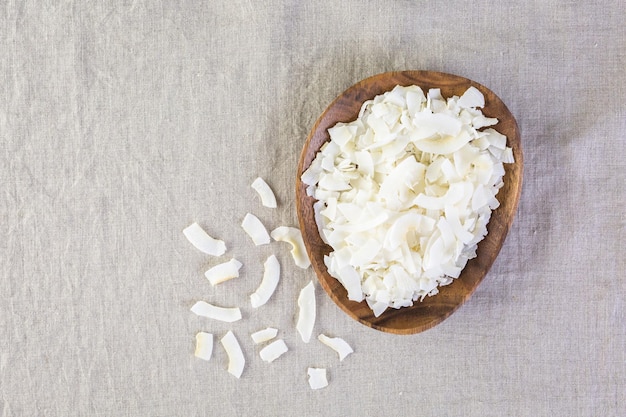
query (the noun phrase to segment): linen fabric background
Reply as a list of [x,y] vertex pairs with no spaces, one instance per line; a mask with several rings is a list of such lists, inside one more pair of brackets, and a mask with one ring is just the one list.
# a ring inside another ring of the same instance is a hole
[[[237,0],[185,1],[0,1],[0,416],[378,416],[626,416],[626,280],[625,247],[626,9],[617,1],[357,1]],[[418,335],[397,336],[374,331],[350,319],[325,295],[312,270],[295,268],[285,242],[255,247],[239,225],[247,212],[257,215],[268,228],[297,225],[294,201],[295,170],[306,136],[325,107],[351,84],[379,72],[410,69],[444,71],[476,80],[499,95],[520,123],[525,161],[524,187],[517,216],[498,259],[472,298],[445,322]],[[312,342],[303,344],[295,330],[298,291],[312,279],[316,286],[318,316]],[[268,305],[252,310],[248,297],[260,283],[265,257],[274,252],[282,264],[282,280]],[[181,229],[196,221],[227,244],[228,252],[219,259],[201,254],[185,240]],[[261,360],[249,334],[267,326],[274,326],[291,350],[270,365]],[[229,324],[198,317],[188,310],[198,300],[242,308],[243,320]],[[218,340],[230,329],[240,341],[247,363],[240,380],[227,373],[227,357]],[[202,274],[207,268],[233,256],[244,263],[240,277],[212,288]],[[194,357],[194,335],[200,330],[215,334],[214,356],[208,363]],[[344,338],[356,351],[344,361],[314,338],[320,333]],[[280,207],[267,210],[249,185],[259,175],[275,190]],[[327,367],[330,386],[313,392],[307,384],[306,367]]]

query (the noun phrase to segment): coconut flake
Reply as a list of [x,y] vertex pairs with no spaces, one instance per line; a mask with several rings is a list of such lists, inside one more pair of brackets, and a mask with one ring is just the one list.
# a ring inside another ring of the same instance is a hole
[[225,253],[226,249],[225,243],[221,240],[215,239],[208,235],[200,225],[194,222],[183,230],[183,233],[190,243],[199,250],[207,254],[215,256],[219,256]]
[[265,227],[261,221],[253,214],[247,213],[241,225],[244,230],[250,237],[255,245],[257,246],[270,243],[270,237]]
[[464,93],[460,98],[457,103],[459,107],[464,108],[480,108],[484,107],[485,103],[484,96],[476,87],[470,86]]
[[277,204],[275,196],[271,188],[261,177],[257,177],[252,183],[251,186],[259,195],[261,199],[262,205],[269,208],[276,208]]
[[360,302],[363,300],[364,296],[361,286],[361,281],[360,277],[358,273],[354,267],[350,265],[345,265],[341,270],[339,276],[341,282],[348,292],[348,299],[353,301]]
[[309,378],[308,381],[311,389],[320,389],[328,386],[327,373],[325,368],[312,368],[310,366],[307,370],[307,374]]
[[272,231],[270,235],[275,240],[289,243],[292,246],[291,253],[295,263],[299,267],[305,269],[310,266],[310,261],[307,255],[301,232],[298,228],[284,226],[280,226]]
[[255,292],[250,295],[251,304],[253,308],[257,308],[267,303],[267,302],[274,292],[280,279],[280,265],[275,255],[270,255],[264,263],[264,274],[261,283]]
[[512,163],[514,162],[513,151],[512,153],[512,148],[508,147],[506,147],[503,152],[502,155],[502,162],[505,163]]
[[240,320],[242,317],[240,309],[237,307],[230,308],[222,307],[215,306],[204,301],[198,301],[192,306],[191,311],[197,315],[200,316],[220,321],[227,322],[234,322]]
[[264,347],[259,353],[261,359],[266,362],[270,363],[277,359],[282,355],[288,351],[288,348],[283,339],[279,339]]
[[194,356],[207,361],[211,359],[212,355],[213,347],[213,335],[210,333],[202,332],[198,332],[195,337],[196,341]]
[[241,262],[234,258],[229,261],[216,265],[205,272],[205,276],[213,286],[223,282],[239,276],[239,270],[242,266]]
[[269,327],[258,331],[251,334],[251,337],[255,344],[259,344],[270,340],[276,337],[278,333],[278,329]]
[[315,288],[312,280],[300,291],[298,299],[299,314],[297,321],[296,328],[304,343],[308,343],[310,340],[315,322],[316,315]]
[[352,348],[344,339],[337,337],[332,338],[327,336],[323,334],[318,335],[318,340],[335,351],[339,356],[340,361],[341,361],[350,354],[354,352]]
[[232,331],[228,331],[220,341],[228,357],[228,372],[239,379],[243,372],[245,364],[245,359],[241,347]]

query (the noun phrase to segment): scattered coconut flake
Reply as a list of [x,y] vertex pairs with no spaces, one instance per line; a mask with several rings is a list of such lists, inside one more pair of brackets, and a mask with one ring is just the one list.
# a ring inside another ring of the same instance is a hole
[[215,285],[239,276],[239,270],[242,266],[241,262],[234,258],[229,261],[219,264],[211,268],[204,273],[206,277],[212,285]]
[[258,177],[253,181],[251,185],[254,190],[258,193],[261,199],[262,205],[269,208],[276,208],[277,204],[275,196],[272,190],[268,184],[260,177]]
[[468,88],[463,95],[444,99],[439,89],[430,89],[426,95],[419,86],[397,87],[364,103],[357,119],[347,123],[339,123],[327,130],[331,140],[324,144],[300,179],[307,185],[306,194],[317,200],[313,205],[314,215],[322,240],[333,248],[324,259],[328,272],[347,289],[349,299],[358,302],[364,299],[377,317],[389,308],[402,308],[439,292],[438,287],[449,284],[460,275],[468,260],[476,256],[477,244],[484,238],[492,211],[500,205],[495,195],[503,185],[504,163],[514,163],[512,149],[506,146],[507,138],[493,128],[484,128],[498,124],[498,119],[486,117],[480,109],[485,103],[483,94],[475,87]]
[[289,350],[283,339],[278,339],[265,347],[258,353],[263,361],[271,363]]
[[275,255],[270,255],[264,263],[264,274],[261,283],[255,292],[250,295],[251,304],[253,308],[257,308],[267,303],[267,302],[274,292],[280,279],[280,265]]
[[183,233],[190,243],[199,250],[207,254],[215,256],[219,256],[225,253],[226,249],[225,243],[221,240],[214,239],[204,231],[204,230],[199,224],[194,222],[194,223],[184,229]]
[[204,301],[198,301],[192,306],[191,311],[197,315],[200,316],[220,321],[227,322],[234,322],[240,320],[242,317],[240,309],[237,307],[230,308],[222,307],[215,306]]
[[307,370],[308,377],[309,377],[308,381],[311,389],[320,389],[328,386],[327,374],[325,368],[313,368],[309,367]]
[[308,268],[310,265],[310,261],[306,252],[301,232],[298,228],[284,226],[280,226],[272,231],[270,235],[275,240],[289,243],[292,247],[291,254],[297,266],[304,269]]
[[260,330],[251,334],[251,337],[255,344],[259,344],[270,340],[276,337],[279,331],[275,328],[268,327],[268,328]]
[[319,334],[318,338],[321,342],[335,351],[339,356],[341,362],[345,357],[354,352],[352,348],[344,339],[337,337],[331,338],[323,334]]
[[270,243],[270,237],[265,227],[259,219],[255,216],[249,213],[247,213],[241,225],[244,230],[251,238],[254,244],[257,246]]
[[310,340],[315,322],[316,315],[315,288],[312,280],[300,291],[298,301],[299,313],[296,328],[302,339],[307,344]]
[[220,341],[227,354],[229,360],[228,365],[228,372],[235,376],[236,378],[240,378],[243,372],[245,364],[245,358],[242,351],[241,347],[232,331],[228,331],[225,335]]
[[211,333],[201,332],[196,333],[196,345],[194,355],[199,358],[207,361],[211,359],[212,355],[213,347],[213,336]]

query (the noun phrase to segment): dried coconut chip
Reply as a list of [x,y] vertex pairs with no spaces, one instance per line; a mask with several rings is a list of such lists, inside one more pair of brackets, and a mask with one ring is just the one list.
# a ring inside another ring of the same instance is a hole
[[247,213],[241,225],[244,230],[250,237],[255,245],[257,246],[270,243],[270,237],[265,227],[259,219],[255,216],[249,213]]
[[194,223],[184,229],[183,233],[190,243],[199,250],[207,254],[215,256],[219,256],[225,253],[226,249],[225,243],[221,240],[215,239],[206,233],[198,223]]
[[260,330],[251,334],[251,337],[255,344],[259,344],[270,340],[276,337],[279,331],[275,328],[268,327],[268,328]]
[[192,306],[191,311],[197,315],[200,316],[213,319],[220,321],[227,322],[234,322],[240,320],[242,317],[240,309],[238,307],[228,308],[222,307],[218,307],[203,301],[198,301]]
[[296,265],[301,268],[305,269],[310,266],[310,261],[307,254],[301,232],[298,228],[284,226],[280,226],[272,231],[270,235],[275,240],[289,243],[292,247],[291,254]]
[[313,368],[309,367],[307,370],[308,377],[309,377],[308,381],[311,389],[320,389],[328,386],[328,382],[327,378],[326,369],[324,368]]
[[335,351],[339,356],[340,361],[341,361],[350,354],[354,352],[352,348],[346,341],[341,338],[337,337],[331,338],[323,334],[318,335],[318,340]]
[[258,353],[263,361],[271,363],[289,350],[283,339],[278,339],[265,347]]
[[242,266],[242,263],[236,259],[232,258],[230,261],[219,264],[211,268],[204,273],[206,277],[212,285],[215,285],[239,276],[239,270]]
[[243,372],[245,364],[245,358],[243,354],[242,350],[235,336],[232,331],[228,331],[224,337],[220,341],[227,354],[229,360],[228,365],[228,372],[235,376],[236,378],[240,378]]
[[211,359],[212,355],[213,347],[213,336],[211,333],[201,332],[196,333],[196,345],[194,355],[199,358],[207,361]]
[[268,184],[260,177],[258,177],[252,182],[251,186],[259,195],[261,199],[262,205],[269,208],[276,208],[277,204],[275,196],[272,190]]
[[250,297],[251,304],[253,308],[257,308],[267,303],[267,302],[274,292],[280,279],[280,265],[275,255],[270,255],[264,263],[264,274],[261,283],[257,289]]
[[298,299],[299,314],[297,321],[296,328],[304,343],[308,343],[310,340],[312,332],[314,327],[316,316],[315,289],[313,281],[310,281],[300,292]]

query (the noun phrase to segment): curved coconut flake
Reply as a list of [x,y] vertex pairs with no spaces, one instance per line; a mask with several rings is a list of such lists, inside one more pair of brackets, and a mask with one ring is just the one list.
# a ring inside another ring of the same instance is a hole
[[239,270],[243,264],[241,262],[234,258],[229,261],[216,265],[205,272],[206,277],[212,285],[215,285],[239,276]]
[[449,224],[452,228],[457,238],[457,240],[465,244],[469,243],[473,238],[473,234],[464,228],[462,224],[461,224],[459,211],[457,207],[450,205],[451,206],[446,206],[444,210],[446,218]]
[[357,267],[364,267],[371,263],[373,263],[375,258],[379,255],[382,248],[382,243],[375,238],[370,238],[361,245],[360,249],[353,251],[350,260],[350,265]]
[[299,267],[305,269],[310,266],[310,261],[307,255],[301,232],[298,228],[284,226],[280,226],[272,231],[270,235],[275,240],[289,243],[292,246],[291,253],[295,263]]
[[386,201],[387,205],[392,209],[399,210],[406,207],[407,203],[411,198],[412,191],[421,183],[423,183],[426,170],[426,166],[420,163],[413,157],[409,156],[393,168],[384,181],[380,184],[379,196]]
[[321,174],[319,182],[321,189],[332,191],[344,191],[349,190],[353,187],[349,184],[349,179],[340,172],[338,170],[337,172],[325,173]]
[[308,382],[311,389],[320,389],[328,386],[327,374],[325,368],[312,368],[310,366],[307,370],[307,374],[309,378]]
[[300,292],[298,299],[299,313],[296,328],[304,343],[309,343],[315,322],[316,314],[315,289],[313,281],[310,281]]
[[354,153],[355,161],[358,167],[359,171],[361,171],[364,175],[371,176],[374,174],[374,164],[372,156],[370,152],[364,151],[358,151]]
[[235,336],[232,331],[228,331],[224,337],[220,341],[227,354],[229,360],[228,365],[228,372],[235,376],[236,378],[240,378],[243,372],[245,364],[245,358],[243,354],[242,350]]
[[204,301],[198,301],[192,306],[191,311],[197,315],[200,316],[220,321],[227,322],[234,322],[240,320],[242,317],[240,309],[238,307],[228,308],[215,306]]
[[498,123],[498,119],[496,118],[489,118],[485,116],[481,113],[473,118],[472,121],[472,127],[475,129],[481,129],[481,128],[494,125]]
[[259,344],[270,340],[276,337],[279,331],[275,328],[268,327],[268,328],[260,330],[251,334],[251,337],[255,344]]
[[332,138],[333,142],[342,147],[350,140],[351,140],[354,135],[355,131],[351,126],[344,123],[338,123],[333,127],[328,130],[329,136]]
[[476,88],[471,85],[457,101],[457,105],[462,108],[483,108],[485,104],[484,95]]
[[375,317],[378,317],[390,306],[388,302],[384,301],[379,301],[372,297],[369,297],[365,300],[372,311]]
[[225,243],[221,240],[215,239],[208,235],[200,225],[194,222],[194,223],[184,229],[183,233],[190,243],[199,250],[207,254],[215,256],[219,256],[225,253],[226,249]]
[[352,348],[344,339],[337,337],[332,338],[327,336],[323,334],[318,335],[318,340],[335,351],[339,356],[340,361],[341,361],[350,354],[354,352]]
[[502,155],[502,162],[505,163],[514,163],[514,159],[513,155],[512,148],[508,147],[506,147],[503,152]]
[[413,142],[416,148],[423,152],[435,154],[447,154],[452,153],[460,149],[472,139],[470,135],[466,130],[462,130],[458,135],[446,135],[442,136],[438,135],[433,138],[430,138],[419,140]]
[[348,292],[348,299],[353,301],[360,302],[363,300],[364,296],[362,289],[360,276],[356,270],[350,265],[345,265],[340,271],[337,278],[342,284]]
[[431,218],[413,211],[407,212],[395,219],[386,233],[384,245],[387,250],[396,250],[402,243],[407,241],[409,233],[414,233],[419,235],[423,235],[431,231],[435,225],[435,221]]
[[261,359],[266,362],[270,363],[279,358],[280,356],[288,351],[288,348],[283,339],[279,339],[264,347],[259,353]]
[[211,359],[212,355],[213,347],[213,336],[211,333],[201,332],[196,333],[196,343],[194,355],[199,358],[207,361]]
[[258,177],[252,182],[251,187],[260,195],[262,205],[269,208],[276,208],[277,204],[275,196],[271,188],[261,177]]
[[267,302],[274,292],[280,279],[280,265],[275,255],[270,255],[264,263],[264,274],[261,283],[255,292],[250,295],[251,304],[253,308],[257,308],[267,303]]
[[444,113],[433,113],[429,111],[423,111],[414,115],[412,122],[415,130],[411,134],[411,139],[414,141],[418,141],[431,138],[436,135],[451,136],[455,136],[459,134],[462,128],[462,122],[455,117]]
[[247,213],[241,225],[244,230],[251,238],[254,244],[257,246],[270,243],[270,237],[265,227],[259,219],[255,216],[249,213]]

